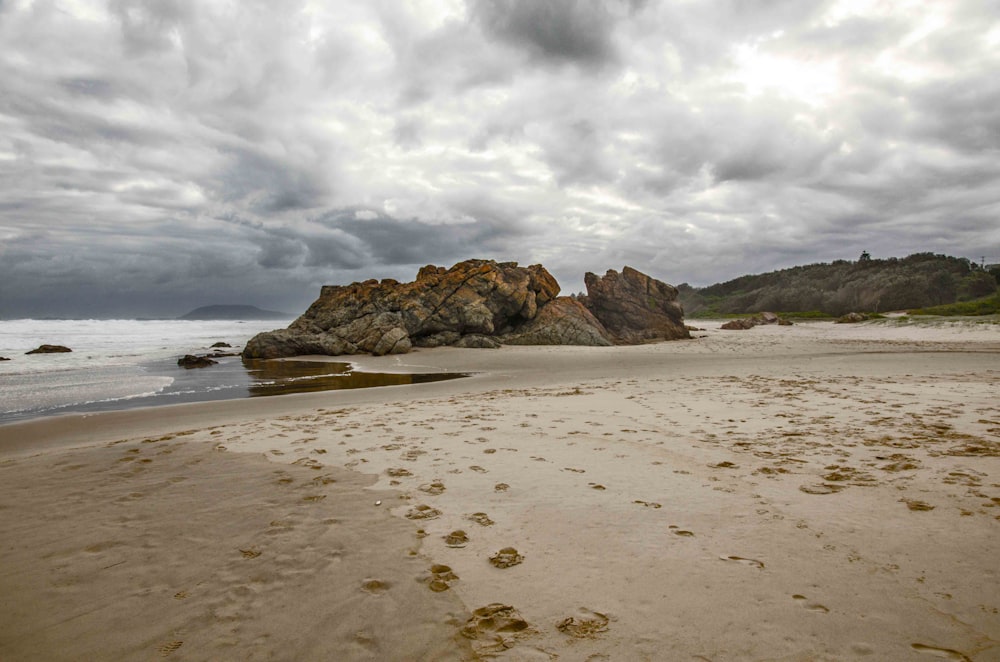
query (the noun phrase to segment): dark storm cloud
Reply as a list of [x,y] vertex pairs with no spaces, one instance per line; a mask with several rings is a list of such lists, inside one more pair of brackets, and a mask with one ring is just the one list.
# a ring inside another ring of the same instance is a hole
[[600,66],[616,59],[616,53],[612,38],[614,18],[604,0],[551,0],[547,2],[535,2],[531,0],[479,0],[471,3],[470,9],[474,19],[488,36],[526,50],[539,59],[559,63],[575,63],[587,66]]

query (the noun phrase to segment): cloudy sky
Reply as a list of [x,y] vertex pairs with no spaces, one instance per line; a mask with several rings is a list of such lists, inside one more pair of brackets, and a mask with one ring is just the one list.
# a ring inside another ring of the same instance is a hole
[[299,314],[324,285],[384,276],[410,281],[420,266],[480,257],[545,264],[568,292],[582,290],[582,274],[630,265],[673,284],[707,285],[740,275],[813,262],[928,251],[1000,261],[1000,0],[378,0],[355,1],[175,0],[0,0],[0,316],[176,315],[210,303],[247,303]]

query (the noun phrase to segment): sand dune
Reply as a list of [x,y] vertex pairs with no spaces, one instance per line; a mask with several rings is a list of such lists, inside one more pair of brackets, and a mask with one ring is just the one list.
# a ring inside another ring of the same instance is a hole
[[495,350],[432,350],[362,361],[373,370],[475,370],[474,378],[418,386],[327,393],[68,418],[0,427],[0,596],[0,659],[75,659],[640,660],[1000,660],[1000,406],[1000,326],[900,326],[811,324],[726,332],[711,323],[691,341],[614,348],[512,347]]

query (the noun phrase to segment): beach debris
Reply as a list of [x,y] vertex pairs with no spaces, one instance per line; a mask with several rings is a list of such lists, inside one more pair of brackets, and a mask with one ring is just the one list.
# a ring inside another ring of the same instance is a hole
[[494,555],[489,558],[489,562],[494,566],[501,569],[505,569],[519,564],[523,562],[524,558],[514,547],[506,547],[501,549]]
[[478,652],[498,652],[511,648],[515,645],[514,636],[528,632],[530,628],[529,624],[513,606],[496,603],[492,603],[474,610],[461,632],[462,636],[474,641]]
[[382,503],[382,501],[380,500],[376,500],[374,504],[376,506],[380,506]]
[[565,634],[578,638],[593,638],[600,633],[607,632],[609,620],[607,615],[581,607],[576,615],[565,618],[556,625],[557,629]]
[[188,354],[177,360],[177,365],[187,369],[208,367],[212,365],[216,365],[218,362],[205,356],[197,356]]
[[54,353],[64,353],[73,352],[70,348],[60,345],[44,344],[33,350],[26,352],[26,355]]
[[11,359],[7,357],[0,357],[0,361],[10,361]]
[[454,548],[463,548],[468,544],[469,538],[465,531],[461,530],[455,530],[443,537],[447,546]]
[[448,590],[451,584],[459,579],[449,566],[441,564],[433,564],[430,569],[430,575],[426,580],[431,591],[438,592],[442,592]]

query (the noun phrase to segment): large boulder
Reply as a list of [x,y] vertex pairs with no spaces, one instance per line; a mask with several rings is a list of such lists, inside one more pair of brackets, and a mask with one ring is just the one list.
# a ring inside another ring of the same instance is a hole
[[619,344],[635,344],[651,340],[667,340],[691,338],[683,320],[683,309],[678,300],[678,291],[670,285],[650,277],[626,265],[620,273],[610,269],[602,278],[590,272],[585,275],[585,283],[588,293],[583,302],[587,309],[601,322],[613,341]]
[[286,329],[258,334],[244,346],[244,358],[270,358],[314,354],[334,355],[364,353],[379,355],[409,352],[412,347],[498,347],[500,343],[598,345],[689,337],[674,288],[627,267],[620,276],[612,270],[601,280],[588,273],[589,296],[579,300],[558,296],[560,287],[553,276],[541,265],[522,267],[513,262],[469,260],[447,268],[429,265],[420,269],[414,282],[404,283],[389,279],[364,281],[345,286],[324,286],[318,299]]
[[345,286],[324,286],[320,296],[305,313],[285,330],[260,334],[247,343],[243,353],[246,358],[270,358],[303,354],[404,353],[414,346],[492,346],[498,343],[481,339],[511,332],[536,316],[539,309],[558,295],[560,285],[540,264],[522,268],[512,262],[501,263],[485,260],[467,260],[448,269],[431,265],[422,268],[413,283],[400,283],[392,279],[366,281]]

